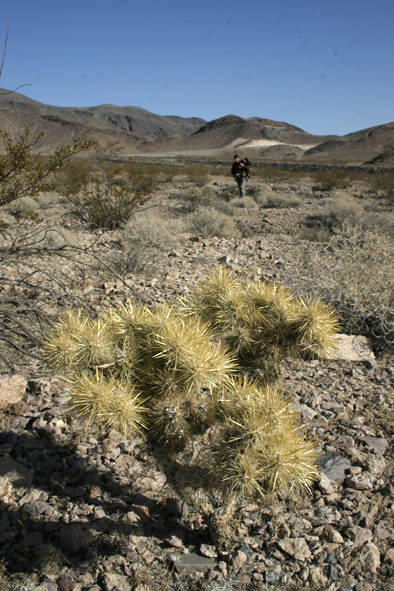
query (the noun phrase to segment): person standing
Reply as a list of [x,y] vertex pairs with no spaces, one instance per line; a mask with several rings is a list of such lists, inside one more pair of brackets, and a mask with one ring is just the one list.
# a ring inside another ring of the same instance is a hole
[[238,155],[234,155],[234,162],[232,166],[231,172],[238,185],[240,196],[241,198],[244,197],[245,191],[245,187],[249,171],[249,167],[242,161]]

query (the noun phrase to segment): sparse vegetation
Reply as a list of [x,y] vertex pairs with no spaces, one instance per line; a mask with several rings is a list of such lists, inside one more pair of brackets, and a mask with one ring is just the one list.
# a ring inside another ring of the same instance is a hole
[[90,169],[80,162],[70,164],[65,172],[61,187],[64,195],[74,206],[78,214],[94,226],[99,228],[114,229],[124,226],[134,211],[151,198],[157,180],[151,169],[145,168],[143,164],[130,162],[125,164],[114,162],[113,158],[118,154],[118,147],[114,144],[110,144],[105,147],[96,145],[93,165]]
[[303,290],[308,290],[332,303],[341,315],[341,322],[346,332],[353,334],[364,334],[376,342],[380,342],[392,346],[394,342],[394,286],[392,278],[392,270],[394,263],[394,246],[393,239],[377,229],[373,231],[363,229],[359,226],[345,224],[343,228],[336,231],[326,246],[318,246],[314,249],[309,246],[303,250],[304,271],[308,277],[307,285],[303,285]]
[[117,257],[118,265],[123,272],[139,272],[145,269],[148,262],[152,263],[153,267],[158,258],[176,247],[178,243],[178,237],[183,228],[183,224],[181,220],[172,218],[164,218],[153,210],[134,214],[126,225],[121,239],[122,245],[122,254]]
[[241,236],[240,232],[236,227],[233,219],[212,207],[201,207],[191,214],[189,214],[185,220],[186,228],[191,232],[203,237],[211,237],[213,236],[229,238],[237,238]]

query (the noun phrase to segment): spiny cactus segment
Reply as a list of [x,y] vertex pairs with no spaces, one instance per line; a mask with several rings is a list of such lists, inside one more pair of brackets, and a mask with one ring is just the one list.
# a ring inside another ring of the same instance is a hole
[[338,319],[333,309],[312,297],[303,301],[283,286],[259,282],[243,285],[233,271],[219,266],[176,306],[161,305],[152,310],[132,302],[104,314],[96,320],[89,319],[80,312],[68,312],[43,342],[46,363],[66,372],[70,388],[70,411],[81,422],[119,431],[128,437],[136,432],[146,432],[172,452],[181,450],[192,437],[197,437],[210,428],[210,436],[198,439],[206,457],[210,457],[213,486],[240,497],[251,497],[273,491],[286,492],[295,488],[308,489],[317,475],[315,445],[307,439],[291,398],[274,385],[280,375],[281,361],[285,355],[303,353],[328,358],[334,350],[338,331]]

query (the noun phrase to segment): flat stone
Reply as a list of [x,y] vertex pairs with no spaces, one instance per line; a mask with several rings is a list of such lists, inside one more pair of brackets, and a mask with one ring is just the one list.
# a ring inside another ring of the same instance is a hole
[[371,480],[371,479],[362,474],[358,474],[350,478],[346,479],[346,486],[353,489],[358,490],[371,490],[373,487]]
[[339,452],[330,452],[320,456],[318,459],[318,464],[323,472],[329,480],[334,481],[339,481],[344,480],[345,476],[345,471],[349,469],[351,465],[350,461],[342,456]]
[[279,548],[297,560],[303,561],[310,557],[311,553],[309,548],[304,538],[289,538],[285,539],[276,541]]
[[322,493],[328,495],[334,493],[334,488],[332,484],[330,479],[328,478],[324,472],[322,472],[320,476],[319,487]]
[[196,257],[192,262],[193,265],[198,266],[202,266],[211,264],[211,262],[208,258],[204,257]]
[[27,383],[26,379],[22,376],[17,375],[10,377],[6,375],[0,376],[0,409],[6,408],[11,405],[19,402],[26,391]]
[[340,334],[338,337],[336,344],[337,350],[333,352],[332,357],[334,359],[338,359],[352,361],[366,361],[375,362],[375,356],[369,345],[367,338],[363,336],[359,336]]
[[357,526],[349,527],[346,532],[349,538],[352,540],[355,547],[359,547],[363,546],[366,542],[370,542],[373,536],[371,530]]
[[200,572],[204,573],[212,569],[216,566],[216,562],[211,559],[204,557],[202,557],[194,553],[181,555],[175,562],[175,570],[180,574],[190,574],[194,572]]
[[365,445],[369,448],[373,450],[375,453],[384,455],[389,446],[389,442],[385,438],[365,436],[366,437],[357,437],[357,440]]

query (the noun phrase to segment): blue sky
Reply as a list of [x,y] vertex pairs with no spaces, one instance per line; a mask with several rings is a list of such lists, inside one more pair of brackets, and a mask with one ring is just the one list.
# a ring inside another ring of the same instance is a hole
[[0,86],[11,89],[39,77],[34,84],[19,91],[40,102],[60,106],[93,106],[106,103],[138,106],[161,115],[197,116],[209,121],[231,113],[244,117],[256,116],[291,123],[310,133],[342,135],[372,126],[394,121],[394,4],[393,0],[256,0],[237,1],[233,0],[143,0],[0,0],[0,42],[4,42],[8,19],[10,29],[7,54]]

